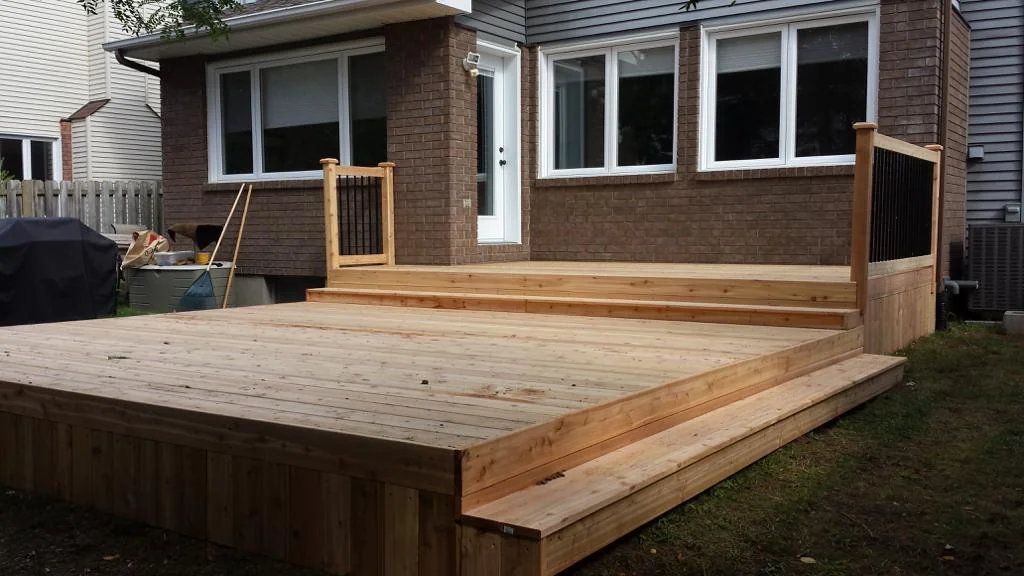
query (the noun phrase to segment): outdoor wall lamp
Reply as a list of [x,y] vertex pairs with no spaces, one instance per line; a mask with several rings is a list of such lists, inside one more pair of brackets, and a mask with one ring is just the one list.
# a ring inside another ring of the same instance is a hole
[[479,71],[478,67],[480,62],[480,53],[469,52],[463,62],[464,69],[468,71],[471,77],[475,78],[479,75]]

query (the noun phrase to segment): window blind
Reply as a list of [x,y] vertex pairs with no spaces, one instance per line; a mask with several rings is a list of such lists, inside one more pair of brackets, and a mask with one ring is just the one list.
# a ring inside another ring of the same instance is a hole
[[338,62],[336,58],[328,60],[261,69],[261,98],[263,122],[263,129],[270,129],[338,122],[339,118],[338,99]]
[[765,69],[780,68],[782,56],[781,33],[772,33],[721,39],[716,43],[717,73],[722,74]]

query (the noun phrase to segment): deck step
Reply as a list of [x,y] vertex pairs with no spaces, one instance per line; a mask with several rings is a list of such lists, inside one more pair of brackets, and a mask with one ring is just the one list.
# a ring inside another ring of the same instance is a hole
[[308,290],[307,298],[311,301],[357,304],[452,309],[460,309],[642,319],[830,329],[849,329],[860,325],[860,315],[856,309],[821,308],[817,307],[643,300],[604,298],[566,297],[507,294],[494,294],[355,288],[325,288]]
[[784,383],[648,437],[553,476],[550,480],[463,512],[462,520],[468,529],[523,541],[542,541],[538,555],[541,566],[529,574],[555,574],[798,437],[890,388],[902,378],[904,359],[884,356],[860,355]]
[[756,272],[730,274],[728,270],[713,272],[700,268],[651,267],[635,265],[622,269],[601,264],[588,266],[578,262],[579,266],[566,269],[525,268],[493,266],[397,266],[353,267],[329,272],[328,288],[532,296],[685,302],[732,303],[846,309],[856,307],[856,286],[853,282],[836,280],[833,276],[817,277],[811,276],[780,277],[767,272],[760,276]]

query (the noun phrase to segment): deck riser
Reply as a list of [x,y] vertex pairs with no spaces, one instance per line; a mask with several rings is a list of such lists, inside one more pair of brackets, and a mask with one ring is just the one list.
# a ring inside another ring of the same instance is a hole
[[836,309],[823,309],[814,312],[794,313],[775,306],[764,306],[752,311],[747,307],[734,309],[689,307],[654,304],[647,305],[619,304],[612,301],[582,302],[562,302],[541,297],[526,298],[514,295],[464,294],[447,296],[442,293],[429,296],[416,296],[397,292],[393,294],[362,293],[348,290],[341,292],[328,288],[308,290],[307,301],[368,305],[529,313],[712,323],[826,329],[848,329],[857,325],[860,316]]
[[[489,442],[474,447],[462,453],[462,501],[460,510],[466,510],[507,495],[562,469],[553,465],[575,461],[581,457],[592,459],[609,452],[621,445],[618,440],[632,442],[664,429],[658,422],[677,415],[695,417],[729,401],[736,400],[806,373],[839,361],[860,350],[862,343],[861,329],[857,328],[749,361],[739,362],[687,379],[584,411]],[[665,421],[678,423],[682,418]]]
[[113,433],[95,428],[0,412],[0,485],[45,495],[222,545],[339,575],[420,574],[424,576],[445,576],[456,573],[455,502],[453,496],[260,458],[229,455],[213,450]]
[[856,297],[854,284],[847,282],[727,279],[565,275],[494,273],[469,273],[449,271],[407,271],[383,268],[354,268],[332,272],[329,277],[328,288],[359,288],[488,294],[604,298],[644,300],[762,304],[843,308],[855,307]]
[[878,375],[737,442],[594,513],[539,541],[467,527],[463,528],[462,566],[472,566],[476,572],[462,571],[461,576],[473,576],[484,573],[500,576],[554,576],[590,555],[799,437],[887,390],[901,380],[903,371],[901,366]]

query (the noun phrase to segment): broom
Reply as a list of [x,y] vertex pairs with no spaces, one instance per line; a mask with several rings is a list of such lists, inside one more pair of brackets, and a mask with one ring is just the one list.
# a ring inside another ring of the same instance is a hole
[[240,188],[223,227],[205,270],[193,282],[189,288],[179,301],[176,311],[191,311],[204,310],[216,308],[216,299],[210,270],[215,261],[216,255],[245,188],[244,182]]

